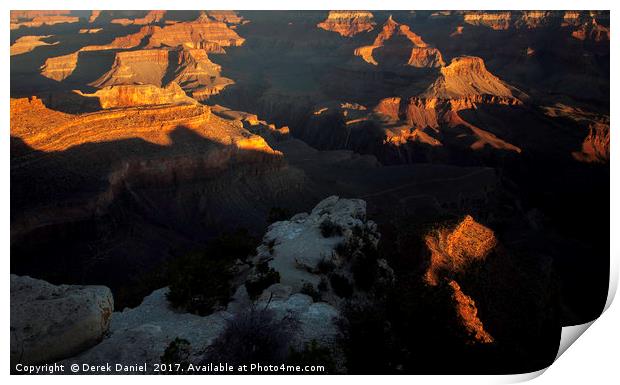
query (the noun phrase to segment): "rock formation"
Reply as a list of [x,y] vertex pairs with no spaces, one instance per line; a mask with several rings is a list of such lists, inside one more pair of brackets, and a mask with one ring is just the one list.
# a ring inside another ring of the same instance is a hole
[[98,99],[101,107],[105,109],[112,108],[176,104],[197,104],[196,100],[187,96],[177,83],[171,82],[164,89],[150,84],[117,85],[104,87],[92,94],[80,94],[86,97],[93,97]]
[[608,163],[610,159],[610,123],[609,116],[592,113],[576,107],[572,107],[558,102],[556,105],[549,107],[544,107],[543,110],[547,116],[558,119],[565,119],[577,123],[579,127],[583,130],[584,134],[580,150],[572,151],[572,157],[579,161],[586,162]]
[[478,310],[476,306],[475,301],[464,293],[458,283],[451,279],[448,283],[448,287],[452,293],[452,299],[454,302],[457,318],[460,322],[469,338],[467,343],[472,344],[481,343],[486,344],[493,343],[494,339],[484,328],[483,324],[478,317]]
[[407,61],[403,63],[395,63],[398,65],[407,65],[415,67],[439,67],[444,65],[444,61],[438,49],[431,47],[423,41],[421,37],[411,31],[407,25],[398,23],[390,16],[375,39],[372,45],[360,47],[355,50],[354,54],[361,57],[366,62],[376,66],[380,63],[375,59],[376,51],[384,50],[387,57],[393,51],[398,53],[409,52]]
[[467,56],[452,58],[450,65],[440,68],[440,75],[430,87],[424,92],[420,96],[424,98],[449,99],[477,98],[486,96],[493,98],[498,101],[505,99],[507,104],[519,103],[513,96],[511,91],[504,82],[489,72],[486,68],[483,60],[479,57]]
[[[291,349],[301,350],[312,341],[320,346],[336,347],[339,332],[337,321],[342,317],[338,306],[342,301],[340,291],[332,289],[325,274],[336,275],[354,284],[355,280],[350,266],[360,251],[362,238],[376,245],[379,235],[373,222],[366,220],[365,202],[360,200],[348,200],[332,196],[319,203],[310,214],[297,214],[287,221],[277,222],[271,225],[251,262],[253,266],[248,273],[248,269],[238,269],[236,281],[241,283],[226,308],[203,317],[180,312],[171,308],[166,298],[167,288],[157,290],[145,298],[140,306],[120,312],[113,313],[109,335],[104,341],[76,357],[63,362],[69,364],[76,362],[95,364],[107,363],[113,357],[118,362],[132,362],[136,360],[149,363],[158,363],[169,343],[178,337],[187,340],[193,349],[189,358],[189,362],[200,362],[204,351],[209,349],[224,333],[228,324],[253,311],[267,311],[277,320],[290,319],[296,326],[287,342],[287,351]],[[280,281],[263,289],[255,300],[248,296],[247,282],[252,282],[256,273],[256,266],[264,263],[279,273]],[[384,260],[377,260],[377,266],[389,280],[392,273]],[[324,235],[324,224],[327,220],[339,233]],[[321,299],[302,294],[310,284],[315,293],[320,293]],[[347,243],[350,252],[345,253],[336,246]],[[324,266],[331,266],[327,272]]]
[[210,96],[218,93],[226,87],[235,81],[221,76],[221,67],[210,60],[205,49],[184,49],[177,52],[176,69],[173,71],[175,76],[173,81],[177,83],[190,95],[194,98],[201,101],[206,99]]
[[104,29],[102,28],[84,28],[77,31],[81,34],[93,34],[101,32]]
[[435,285],[439,282],[440,277],[446,275],[452,275],[461,271],[475,261],[483,261],[489,253],[493,250],[497,243],[493,231],[475,221],[472,217],[468,215],[453,229],[445,229],[439,230],[426,236],[425,240],[428,248],[431,252],[430,263],[425,276],[426,281],[430,284]]
[[167,11],[157,10],[150,10],[144,17],[132,19],[124,18],[116,19],[112,19],[111,22],[113,24],[119,24],[124,26],[131,25],[144,25],[157,23],[161,21],[164,17]]
[[458,273],[463,273],[473,262],[483,262],[489,253],[495,248],[497,241],[492,230],[480,224],[468,215],[453,229],[442,229],[432,232],[425,237],[425,241],[430,254],[430,260],[425,276],[426,281],[430,286],[446,285],[451,294],[457,317],[469,337],[469,343],[491,343],[495,340],[484,328],[482,321],[478,318],[476,305],[474,300],[463,292],[460,286],[453,278]]
[[210,96],[218,93],[227,86],[234,83],[231,79],[225,78],[220,76],[221,67],[211,61],[204,49],[190,49],[182,47],[174,50],[162,49],[149,49],[117,52],[111,69],[100,78],[90,84],[100,88],[116,85],[149,84],[159,87],[166,87],[173,83],[179,84],[182,89],[197,100],[205,100]]
[[350,37],[363,32],[367,32],[372,30],[376,24],[373,19],[373,13],[366,11],[330,11],[326,20],[318,24],[317,27],[329,31],[335,32],[341,35],[341,36]]
[[24,276],[11,275],[10,283],[11,331],[11,363],[13,367],[16,363],[35,364],[52,362],[75,355],[100,342],[108,330],[113,309],[113,298],[109,289],[102,286],[53,285],[47,282]]
[[[37,197],[38,207],[23,207],[12,223],[11,230],[14,235],[53,223],[84,219],[105,211],[128,182],[142,185],[167,183],[174,185],[213,174],[214,170],[225,170],[233,164],[239,165],[239,172],[243,172],[241,165],[255,166],[254,175],[284,167],[280,153],[274,150],[259,136],[252,134],[234,121],[226,120],[211,114],[209,107],[195,104],[126,107],[121,110],[106,110],[77,115],[50,110],[37,98],[11,100],[11,135],[30,148],[27,152],[14,157],[12,178],[27,185],[33,173],[37,174],[47,167],[54,169],[67,156],[68,167],[75,169],[80,178],[68,176],[56,190],[65,192],[50,195],[54,181],[49,181],[50,190],[32,190]],[[138,143],[144,148],[138,159],[134,155],[134,150],[122,144],[131,141]],[[100,150],[83,152],[82,148],[96,143],[111,143],[107,152],[104,145],[100,145]],[[78,164],[70,162],[72,150],[82,153],[83,161]],[[46,122],[46,131],[37,130],[43,118]],[[45,154],[55,154],[52,162],[45,162]],[[68,198],[73,204],[66,206],[61,202]],[[28,213],[34,209],[38,214],[34,216]],[[111,158],[108,151],[116,154]],[[17,198],[12,203],[19,205]],[[23,194],[24,204],[28,201]],[[114,147],[114,142],[122,143]]]
[[100,10],[93,10],[91,13],[90,17],[89,15],[89,23],[92,23],[96,21],[99,16],[100,16],[101,12]]
[[608,163],[610,159],[610,127],[608,123],[598,122],[590,124],[588,128],[589,131],[587,137],[584,139],[581,150],[573,153],[574,158],[581,161],[590,162]]
[[148,42],[148,47],[156,48],[161,47],[175,47],[181,45],[190,48],[199,48],[204,49],[208,52],[214,52],[223,53],[225,47],[242,45],[245,40],[239,36],[236,32],[228,27],[225,23],[213,20],[203,13],[199,18],[191,22],[176,23],[162,27],[155,28]]
[[41,67],[41,74],[46,77],[57,81],[61,81],[65,79],[71,75],[75,69],[77,65],[78,57],[78,52],[73,53],[61,56],[53,57],[46,59],[45,63]]
[[213,19],[217,21],[226,23],[231,24],[242,24],[247,21],[242,17],[237,14],[237,12],[230,10],[211,10],[207,11],[207,15]]
[[[178,55],[177,68],[170,68],[173,73],[178,72],[176,81],[190,94],[201,100],[219,92],[233,81],[219,76],[220,67],[209,60],[205,52],[225,53],[224,47],[241,45],[245,41],[224,23],[212,20],[203,13],[197,20],[190,22],[181,22],[163,27],[151,25],[144,26],[138,32],[116,38],[107,45],[89,45],[81,48],[77,51],[63,56],[47,58],[41,69],[41,75],[57,81],[63,81],[75,71],[81,51],[128,50],[137,47],[147,40],[146,49],[116,52],[115,61],[110,71],[94,82],[93,86],[102,87],[120,84],[132,84],[139,82],[163,86],[162,79],[168,67],[167,59],[170,51],[181,50]],[[160,13],[149,13],[154,17],[162,17]]]
[[63,23],[76,23],[79,21],[79,17],[73,16],[69,16],[72,11],[64,10],[60,10],[56,11],[52,10],[46,11],[15,11],[11,11],[10,29],[12,30],[22,28],[20,27],[33,28],[40,27],[44,25],[51,25]]
[[587,21],[579,25],[571,34],[572,37],[581,41],[590,40],[598,43],[599,42],[610,41],[610,32],[608,28],[598,23],[594,17],[589,21]]
[[508,11],[474,11],[470,12],[465,12],[463,19],[465,23],[476,26],[484,26],[496,30],[505,30],[510,27],[512,19],[512,14]]
[[17,55],[29,52],[33,50],[37,47],[42,46],[53,45],[58,44],[58,42],[48,43],[42,40],[52,37],[54,35],[47,35],[43,36],[24,36],[19,38],[11,45],[10,50],[10,56]]
[[147,50],[123,51],[116,53],[114,62],[110,70],[90,85],[100,88],[116,85],[143,84],[151,84],[159,87],[163,86],[162,82],[168,68],[168,63],[169,51],[162,49],[151,49]]

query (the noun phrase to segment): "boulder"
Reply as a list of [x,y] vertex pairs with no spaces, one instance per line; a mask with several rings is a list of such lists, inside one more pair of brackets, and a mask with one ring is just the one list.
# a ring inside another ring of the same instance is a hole
[[11,346],[11,365],[19,363],[34,364],[54,361],[75,355],[98,343],[108,330],[113,309],[113,298],[110,289],[103,286],[53,285],[45,281],[12,274],[10,282],[10,300],[11,322],[10,326]]

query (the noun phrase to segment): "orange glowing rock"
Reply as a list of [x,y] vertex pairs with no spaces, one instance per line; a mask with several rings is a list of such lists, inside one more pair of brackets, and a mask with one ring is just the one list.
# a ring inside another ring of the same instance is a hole
[[440,67],[445,64],[441,54],[438,49],[431,47],[423,41],[421,37],[411,31],[407,25],[400,24],[393,20],[392,16],[390,16],[375,39],[372,45],[359,47],[355,50],[354,54],[361,57],[366,62],[376,66],[380,65],[373,55],[375,51],[385,46],[386,42],[399,37],[404,38],[406,43],[399,42],[400,48],[409,52],[409,58],[407,63],[401,63],[415,67]]
[[12,56],[21,54],[29,52],[33,50],[37,47],[41,46],[54,45],[59,43],[58,42],[50,43],[41,40],[52,37],[54,35],[46,35],[44,36],[24,36],[19,38],[11,45],[10,50],[10,55]]
[[425,239],[426,244],[431,253],[430,263],[425,276],[426,281],[432,285],[436,285],[439,281],[440,276],[447,274],[452,274],[461,271],[473,262],[484,260],[491,251],[495,248],[497,241],[493,231],[475,221],[469,214],[453,230],[445,229],[438,230],[426,236]]
[[317,27],[328,31],[332,31],[346,37],[350,37],[363,32],[371,31],[376,24],[373,19],[373,13],[366,11],[330,11],[326,20],[318,24]]
[[486,331],[482,322],[478,317],[478,310],[474,300],[463,292],[459,284],[453,280],[449,280],[448,286],[452,292],[452,300],[454,301],[457,317],[460,321],[461,325],[465,330],[470,338],[467,342],[470,344],[478,344],[476,343],[488,344],[494,342],[494,338]]
[[75,23],[79,22],[79,17],[73,16],[69,16],[72,12],[68,10],[22,11],[14,11],[12,10],[10,14],[11,19],[10,22],[10,29],[13,30],[22,27],[33,28],[40,27],[44,25],[51,25],[63,23]]

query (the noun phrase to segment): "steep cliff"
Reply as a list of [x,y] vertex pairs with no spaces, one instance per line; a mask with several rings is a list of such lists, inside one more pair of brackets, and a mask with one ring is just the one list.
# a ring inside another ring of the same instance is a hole
[[72,11],[64,10],[34,11],[17,11],[11,10],[10,15],[10,29],[12,30],[22,28],[20,27],[33,28],[40,27],[46,25],[53,25],[63,23],[75,23],[79,22],[79,17],[75,16],[70,16]]
[[197,101],[187,96],[177,83],[171,82],[164,89],[150,84],[119,85],[107,86],[99,90],[92,94],[81,94],[82,96],[97,98],[102,108],[106,109],[111,108],[130,107],[154,105],[179,104],[196,104]]
[[372,45],[360,47],[355,50],[354,54],[361,57],[366,62],[376,66],[380,64],[375,57],[379,51],[384,55],[387,61],[392,61],[391,56],[399,56],[408,55],[406,62],[402,62],[390,63],[393,65],[407,65],[415,67],[439,67],[445,65],[442,56],[438,49],[431,47],[423,41],[421,37],[411,31],[407,25],[398,23],[390,16],[379,32]]
[[199,48],[207,50],[207,52],[216,52],[220,53],[224,52],[224,47],[235,46],[239,46],[243,44],[245,40],[241,37],[225,23],[213,20],[203,13],[199,18],[191,22],[182,22],[156,28],[150,37],[148,43],[148,47],[175,47],[179,45],[185,46],[189,48]]
[[367,32],[372,30],[376,24],[373,19],[373,13],[366,11],[330,11],[326,20],[318,24],[317,27],[328,31],[336,32],[342,36],[350,37],[363,32]]
[[46,35],[44,36],[24,36],[19,38],[11,45],[10,50],[10,56],[17,55],[29,52],[40,46],[45,46],[58,44],[58,41],[52,43],[48,43],[42,40],[52,37],[54,35]]

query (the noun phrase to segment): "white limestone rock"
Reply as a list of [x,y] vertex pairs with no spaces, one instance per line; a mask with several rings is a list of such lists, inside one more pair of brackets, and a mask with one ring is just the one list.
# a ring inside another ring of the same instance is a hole
[[45,281],[11,274],[10,283],[10,300],[11,322],[10,328],[11,344],[11,365],[19,363],[34,364],[54,361],[75,355],[98,343],[108,330],[113,309],[113,297],[109,288],[102,286],[53,285]]

